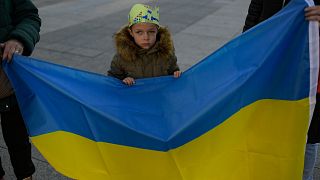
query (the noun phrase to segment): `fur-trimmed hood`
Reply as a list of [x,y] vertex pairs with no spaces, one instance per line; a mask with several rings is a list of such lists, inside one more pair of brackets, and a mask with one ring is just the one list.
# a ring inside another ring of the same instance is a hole
[[122,28],[114,35],[114,38],[116,49],[118,55],[125,60],[131,61],[132,60],[137,58],[137,55],[147,53],[145,54],[157,53],[157,56],[163,58],[163,59],[167,59],[174,54],[174,48],[173,43],[170,32],[169,31],[166,27],[161,27],[158,29],[157,40],[155,44],[151,49],[145,50],[141,48],[135,43],[133,38],[130,34],[128,30],[128,26],[126,26]]

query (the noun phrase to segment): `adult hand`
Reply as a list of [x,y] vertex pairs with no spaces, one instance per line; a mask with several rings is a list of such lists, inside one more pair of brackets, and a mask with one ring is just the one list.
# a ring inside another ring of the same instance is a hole
[[320,22],[320,6],[311,6],[313,7],[309,7],[305,8],[305,16],[307,20],[312,21],[316,21]]
[[2,60],[6,59],[10,62],[12,59],[13,54],[16,53],[21,55],[23,52],[23,48],[24,48],[22,43],[17,40],[12,39],[0,44],[0,48],[2,49]]
[[135,80],[134,79],[130,77],[126,77],[126,78],[122,80],[125,84],[130,86],[134,84],[135,84]]
[[175,71],[173,75],[174,75],[174,78],[177,78],[181,76],[182,72],[180,71]]

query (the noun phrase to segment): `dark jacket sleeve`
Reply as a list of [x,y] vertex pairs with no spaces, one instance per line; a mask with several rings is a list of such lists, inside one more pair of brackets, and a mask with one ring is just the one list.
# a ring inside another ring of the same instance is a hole
[[15,39],[21,42],[24,46],[24,50],[23,55],[31,55],[32,52],[36,43],[39,41],[40,37],[39,32],[40,32],[41,20],[38,14],[38,10],[30,0],[12,0],[13,6],[12,17],[12,22],[15,28],[11,32],[9,35],[8,39]]
[[261,16],[263,5],[263,0],[251,0],[251,2],[249,6],[248,13],[246,18],[245,23],[243,30],[243,32],[244,32],[251,28],[259,23],[259,20]]
[[179,71],[180,70],[178,65],[177,62],[177,57],[174,55],[173,54],[169,60],[169,64],[168,73],[170,75],[174,74],[175,71]]
[[122,80],[127,77],[127,73],[126,73],[121,65],[119,56],[116,54],[113,58],[113,59],[110,66],[110,70],[108,70],[108,76],[111,76],[119,79]]

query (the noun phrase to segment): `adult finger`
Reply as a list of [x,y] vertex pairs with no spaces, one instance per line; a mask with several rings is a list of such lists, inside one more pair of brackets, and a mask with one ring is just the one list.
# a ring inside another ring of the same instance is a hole
[[3,58],[2,56],[3,60],[6,59],[9,61],[11,61],[13,53],[15,52],[15,47],[11,46],[9,46],[5,45],[3,52]]
[[320,21],[320,16],[310,16],[306,17],[307,20],[310,21]]
[[315,6],[311,7],[305,8],[305,16],[318,15],[320,15],[320,6]]

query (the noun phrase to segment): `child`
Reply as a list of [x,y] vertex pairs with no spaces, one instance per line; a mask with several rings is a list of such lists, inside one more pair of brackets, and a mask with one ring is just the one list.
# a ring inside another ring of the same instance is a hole
[[180,77],[181,73],[177,64],[177,59],[174,52],[174,48],[170,33],[167,28],[161,27],[159,24],[159,13],[158,8],[152,8],[149,6],[141,4],[135,4],[131,9],[128,18],[128,25],[120,29],[120,31],[116,33],[114,38],[117,52],[111,63],[111,68],[108,72],[108,75],[118,78],[128,85],[132,85],[135,83],[135,79],[170,75],[174,75],[175,78]]

